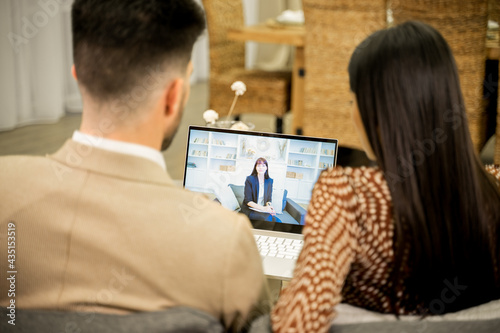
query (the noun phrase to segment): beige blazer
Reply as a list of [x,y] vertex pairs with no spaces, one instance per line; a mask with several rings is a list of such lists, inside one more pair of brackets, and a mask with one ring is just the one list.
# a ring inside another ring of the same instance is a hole
[[87,146],[68,140],[62,148],[53,155],[44,157],[12,156],[0,158],[0,306],[6,306],[12,297],[8,297],[9,286],[6,276],[8,222],[15,223],[15,303],[17,308],[73,310],[94,312],[127,313],[133,311],[155,311],[178,305],[189,306],[206,311],[230,326],[239,317],[247,315],[252,305],[256,303],[264,280],[260,257],[251,230],[251,225],[244,215],[230,212],[199,194],[192,193],[175,185],[167,173],[152,161]]

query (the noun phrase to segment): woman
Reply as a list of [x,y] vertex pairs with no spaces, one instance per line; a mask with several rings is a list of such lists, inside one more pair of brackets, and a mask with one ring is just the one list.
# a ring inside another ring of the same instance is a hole
[[276,213],[272,205],[272,195],[273,179],[269,178],[268,167],[268,163],[266,159],[261,157],[256,160],[252,173],[246,178],[244,192],[244,197],[242,211],[252,220],[259,220],[281,222],[279,218],[276,217]]
[[304,246],[297,263],[294,278],[282,294],[272,314],[274,332],[284,332],[293,327],[298,331],[326,332],[334,315],[334,306],[341,301],[369,310],[400,315],[434,315],[461,310],[500,298],[500,225],[500,170],[494,167],[484,168],[476,155],[470,138],[457,70],[450,48],[438,31],[421,22],[407,22],[395,27],[376,32],[364,41],[353,53],[348,69],[351,89],[354,94],[353,119],[368,157],[377,161],[377,168],[335,168],[323,172],[314,188],[304,230]]

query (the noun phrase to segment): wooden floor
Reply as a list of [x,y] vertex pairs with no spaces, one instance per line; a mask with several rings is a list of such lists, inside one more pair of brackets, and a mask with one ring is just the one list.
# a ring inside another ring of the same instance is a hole
[[61,118],[59,122],[53,124],[33,125],[24,126],[13,130],[0,132],[0,155],[26,154],[29,155],[43,155],[55,152],[62,144],[66,139],[70,138],[74,130],[79,128],[81,118],[81,114],[69,114]]

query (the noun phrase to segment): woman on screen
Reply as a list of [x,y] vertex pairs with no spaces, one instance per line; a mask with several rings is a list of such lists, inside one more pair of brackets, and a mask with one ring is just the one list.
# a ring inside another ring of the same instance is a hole
[[242,211],[248,216],[250,220],[260,220],[277,222],[281,222],[279,218],[276,217],[276,213],[272,205],[272,196],[273,180],[269,176],[267,159],[261,157],[256,160],[252,173],[246,178],[244,192],[244,197]]

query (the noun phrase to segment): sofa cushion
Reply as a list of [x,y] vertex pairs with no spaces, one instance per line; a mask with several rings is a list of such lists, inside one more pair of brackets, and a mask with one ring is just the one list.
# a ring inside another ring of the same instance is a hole
[[244,187],[243,185],[239,185],[229,184],[228,186],[230,187],[234,194],[240,206],[242,205],[244,198]]
[[233,190],[228,186],[227,186],[220,189],[218,194],[217,197],[219,201],[224,207],[233,211],[239,211],[240,209],[240,204],[235,195]]
[[295,218],[286,211],[282,211],[284,212],[281,214],[277,214],[277,216],[283,224],[284,223],[293,224],[297,225],[300,223]]
[[286,209],[287,201],[287,194],[288,192],[285,188],[284,190],[282,204],[282,209],[284,210]]
[[[283,199],[285,196],[285,189],[279,189],[273,188],[272,195],[272,205],[275,210],[276,214],[282,214],[283,212],[284,205],[283,204]],[[286,205],[286,200],[285,203]]]

